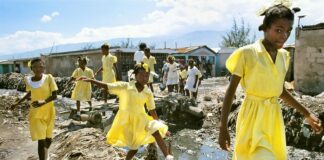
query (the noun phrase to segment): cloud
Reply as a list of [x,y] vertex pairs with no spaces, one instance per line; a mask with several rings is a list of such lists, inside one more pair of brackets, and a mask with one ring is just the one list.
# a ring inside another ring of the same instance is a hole
[[[244,18],[245,22],[251,26],[252,32],[258,32],[257,28],[262,21],[262,17],[258,17],[256,13],[262,6],[266,6],[271,4],[269,0],[243,0],[239,1],[235,0],[207,0],[202,1],[192,0],[150,0],[156,4],[156,8],[145,16],[139,24],[130,24],[111,27],[85,27],[80,29],[76,34],[68,36],[59,33],[36,31],[18,31],[6,37],[0,37],[0,53],[8,53],[19,52],[48,47],[54,44],[77,43],[105,40],[114,38],[137,37],[146,37],[164,35],[175,35],[197,30],[211,30],[225,31],[230,29],[233,22],[233,18],[239,19]],[[324,1],[312,0],[294,0],[293,6],[298,6],[303,10],[298,15],[306,14],[306,17],[301,20],[301,24],[306,24],[310,25],[324,22],[324,16],[319,16],[324,14]],[[51,19],[45,22],[48,22],[61,14],[58,12],[52,12],[50,16],[43,19]],[[297,23],[297,17],[295,23]]]
[[54,13],[53,11],[50,15],[46,15],[46,14],[41,17],[40,21],[44,23],[47,23],[53,20],[53,18],[60,15],[60,13],[56,11]]
[[41,22],[46,23],[51,21],[52,19],[52,17],[47,15],[43,15],[41,19]]

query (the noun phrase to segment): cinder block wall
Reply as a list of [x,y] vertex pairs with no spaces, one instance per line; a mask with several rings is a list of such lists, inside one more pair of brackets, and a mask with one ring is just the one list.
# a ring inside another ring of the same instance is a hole
[[296,46],[294,62],[294,68],[295,86],[297,90],[307,94],[315,95],[320,93],[324,91],[324,29],[319,29],[315,30],[300,30],[299,34],[296,38]]

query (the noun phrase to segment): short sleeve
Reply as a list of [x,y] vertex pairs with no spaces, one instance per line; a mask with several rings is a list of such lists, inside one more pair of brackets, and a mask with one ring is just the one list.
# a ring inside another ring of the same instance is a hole
[[54,77],[50,74],[48,74],[49,81],[49,85],[51,92],[59,90],[58,89],[58,88],[55,81]]
[[241,77],[244,75],[244,67],[245,63],[243,51],[242,49],[239,49],[234,52],[234,54],[233,52],[227,60],[226,63],[226,67],[229,71],[230,73],[238,76]]
[[113,59],[113,63],[117,63],[117,57],[115,56],[113,56],[112,61]]
[[31,91],[31,87],[28,83],[28,77],[25,77],[24,81],[25,79],[26,91],[27,92]]
[[77,77],[78,79],[78,69],[75,69],[73,73],[72,72],[72,77],[76,79]]
[[149,92],[147,96],[146,105],[148,111],[156,109],[155,108],[155,104],[153,94],[152,92]]
[[128,83],[126,82],[116,82],[114,83],[107,83],[108,88],[108,92],[111,94],[119,95],[121,91],[126,90],[128,85]]
[[92,69],[89,69],[90,78],[94,78],[94,74]]

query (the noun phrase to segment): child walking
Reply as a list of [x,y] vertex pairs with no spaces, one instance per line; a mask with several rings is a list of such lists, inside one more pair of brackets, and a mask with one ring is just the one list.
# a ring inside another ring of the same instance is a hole
[[192,97],[195,98],[197,97],[197,90],[198,86],[199,76],[200,71],[198,69],[194,64],[194,60],[193,59],[189,59],[188,62],[189,67],[188,72],[188,77],[186,81],[185,87],[184,87],[186,94],[186,96],[190,96],[191,93],[192,95]]
[[167,79],[166,83],[168,90],[169,93],[173,92],[177,92],[178,91],[179,77],[179,72],[178,63],[175,62],[175,60],[174,56],[168,56],[167,61],[168,59],[167,68]]
[[227,125],[228,117],[235,92],[238,85],[240,83],[246,95],[239,112],[236,125],[236,137],[233,156],[233,160],[249,160],[260,159],[265,160],[274,159],[283,160],[287,159],[287,154],[284,123],[281,111],[281,106],[278,101],[278,97],[298,111],[303,114],[307,121],[312,127],[314,131],[319,132],[321,129],[321,122],[317,117],[302,105],[295,100],[287,91],[284,87],[284,80],[289,64],[289,56],[287,51],[282,48],[289,36],[293,26],[294,17],[294,13],[297,9],[292,10],[281,4],[269,8],[262,14],[264,16],[263,24],[258,28],[264,32],[264,38],[259,40],[253,44],[242,47],[235,51],[228,59],[226,63],[226,67],[232,74],[231,80],[225,95],[222,111],[220,128],[219,141],[220,147],[225,150],[229,150],[230,142],[230,138]]
[[[158,121],[158,117],[155,108],[153,93],[148,89],[147,84],[149,77],[149,73],[150,73],[148,65],[143,63],[135,64],[134,72],[136,81],[127,82],[105,83],[91,79],[83,78],[83,81],[91,82],[109,91],[110,93],[115,94],[120,98],[119,109],[113,122],[112,126],[107,135],[107,143],[116,146],[123,147],[127,147],[130,149],[126,156],[126,160],[131,160],[137,152],[138,148],[142,145],[148,144],[156,141],[162,151],[164,155],[168,159],[173,159],[173,158],[168,151],[166,146],[162,139],[164,136],[169,134],[168,130],[168,126]],[[146,106],[151,116],[150,116],[145,112],[144,103]]]
[[[71,98],[74,100],[76,100],[77,108],[77,115],[80,115],[80,102],[82,101],[86,101],[89,103],[90,109],[91,110],[92,109],[91,96],[92,90],[91,83],[87,82],[79,81],[77,81],[74,89],[73,89]],[[92,79],[94,78],[94,75],[93,70],[87,67],[86,67],[88,60],[86,57],[78,57],[77,63],[79,67],[76,69],[74,71],[71,78],[70,79],[67,83],[68,84],[75,80],[79,79],[80,77],[84,77]]]
[[[119,75],[118,69],[116,64],[117,62],[117,57],[110,54],[109,51],[109,45],[105,43],[101,47],[102,55],[103,53],[102,60],[102,66],[95,74],[95,76],[100,72],[102,71],[102,81],[106,83],[112,83],[116,82],[116,78],[118,74]],[[104,97],[104,102],[107,103],[107,95],[108,97],[107,91],[103,91]],[[115,72],[116,70],[116,74]]]
[[150,48],[145,48],[144,51],[145,57],[144,55],[143,62],[147,64],[148,64],[150,70],[150,74],[148,82],[148,85],[153,93],[154,93],[153,84],[153,73],[155,73],[155,69],[154,65],[157,63],[155,57],[153,56],[151,56]]
[[29,126],[31,137],[33,141],[38,141],[38,154],[40,160],[48,160],[48,150],[51,144],[52,138],[52,132],[54,127],[55,115],[54,101],[57,97],[57,91],[58,89],[53,77],[49,74],[44,74],[44,62],[39,58],[31,60],[30,67],[34,74],[34,76],[26,77],[25,81],[27,94],[22,98],[16,102],[13,106],[14,107],[18,106],[21,102],[27,99],[31,98],[31,104],[29,113],[28,117],[29,121]]
[[180,68],[179,79],[180,77],[179,82],[179,93],[183,94],[184,95],[185,95],[185,91],[184,88],[186,80],[188,76],[187,70],[188,68],[188,66],[181,66]]

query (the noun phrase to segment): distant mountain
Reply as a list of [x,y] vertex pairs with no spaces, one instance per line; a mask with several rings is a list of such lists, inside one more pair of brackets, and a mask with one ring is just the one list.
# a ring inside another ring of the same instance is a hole
[[[159,36],[144,38],[129,38],[130,43],[133,47],[137,47],[140,42],[145,42],[149,47],[162,48],[169,48],[184,47],[202,45],[206,45],[212,48],[218,47],[218,46],[222,39],[222,35],[226,33],[217,31],[208,30],[206,31],[199,31],[191,32],[181,35]],[[94,48],[100,48],[100,46],[107,41],[88,42],[71,44],[67,44],[57,45],[52,47],[25,52],[19,53],[15,53],[7,55],[0,55],[0,60],[5,60],[25,58],[37,57],[41,54],[46,54],[59,52],[74,51],[87,49]],[[107,40],[111,46],[119,46],[126,42],[128,38],[118,38],[114,39]]]

